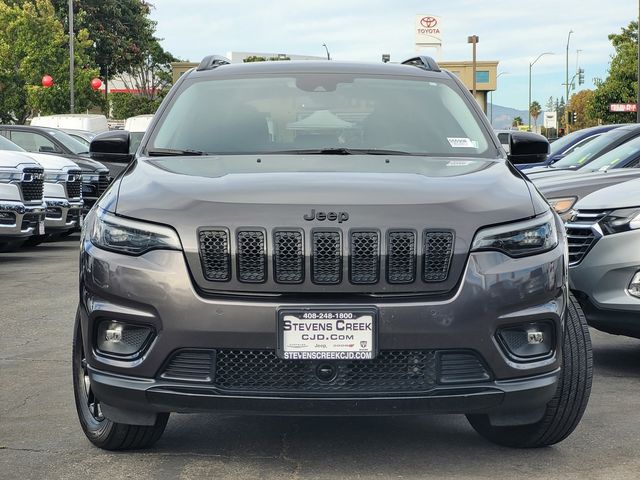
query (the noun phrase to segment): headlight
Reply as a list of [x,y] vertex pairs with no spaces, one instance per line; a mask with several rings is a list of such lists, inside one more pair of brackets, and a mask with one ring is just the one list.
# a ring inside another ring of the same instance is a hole
[[57,171],[45,170],[44,175],[44,181],[48,183],[66,182],[68,179],[68,174],[64,172]]
[[577,200],[577,197],[560,197],[558,198],[552,198],[548,199],[549,205],[560,215],[569,212],[575,204]]
[[96,246],[103,249],[136,256],[157,249],[182,250],[181,244],[176,232],[168,227],[119,217],[101,209],[97,209],[90,233],[90,240]]
[[512,257],[522,257],[542,253],[555,247],[558,243],[558,236],[553,213],[550,211],[545,214],[530,220],[483,229],[477,233],[472,245],[472,251],[493,250],[498,250]]
[[13,181],[22,181],[22,173],[13,169],[9,170],[0,169],[0,183],[9,183]]
[[630,208],[615,210],[610,213],[599,222],[603,232],[605,235],[623,232],[636,229],[640,229],[640,207],[636,207],[634,208]]
[[83,172],[82,175],[82,183],[91,183],[98,182],[99,180],[99,175],[97,174],[88,174]]

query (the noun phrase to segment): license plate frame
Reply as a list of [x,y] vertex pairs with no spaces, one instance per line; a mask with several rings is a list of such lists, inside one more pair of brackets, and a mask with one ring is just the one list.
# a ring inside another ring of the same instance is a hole
[[[277,338],[277,355],[280,359],[295,361],[309,360],[320,361],[331,361],[340,360],[353,361],[374,359],[378,352],[378,309],[374,307],[306,307],[304,308],[284,308],[278,309],[276,326]],[[352,340],[347,338],[299,340],[299,347],[292,348],[291,341],[303,333],[322,335],[321,334],[353,335]],[[285,334],[285,320],[294,321],[295,323],[310,325],[311,330],[295,331],[290,334]],[[313,324],[334,326],[331,330],[313,330]],[[370,334],[368,330],[352,330],[348,328],[360,328],[370,323],[371,327]],[[313,350],[309,345],[314,342]],[[333,349],[338,346],[338,350]]]

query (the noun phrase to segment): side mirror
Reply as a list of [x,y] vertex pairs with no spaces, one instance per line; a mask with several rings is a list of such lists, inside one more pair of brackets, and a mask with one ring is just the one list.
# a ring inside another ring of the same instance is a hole
[[124,163],[128,163],[132,160],[133,156],[130,152],[130,136],[128,131],[121,130],[117,131],[110,131],[99,134],[90,142],[90,157],[94,160],[101,162]]
[[518,132],[516,131],[510,134],[510,147],[508,157],[513,164],[539,163],[545,161],[549,153],[549,142],[544,136],[529,132]]

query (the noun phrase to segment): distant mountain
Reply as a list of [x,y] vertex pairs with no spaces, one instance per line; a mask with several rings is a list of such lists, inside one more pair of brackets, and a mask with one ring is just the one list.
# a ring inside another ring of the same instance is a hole
[[[520,110],[493,104],[492,126],[496,129],[500,129],[511,128],[514,117],[520,116],[525,124],[528,120],[528,111],[524,110]],[[538,118],[538,125],[541,125],[544,117],[544,112],[542,112]],[[491,111],[492,105],[488,104],[487,116],[491,119]],[[532,126],[533,124],[533,118],[532,120]]]

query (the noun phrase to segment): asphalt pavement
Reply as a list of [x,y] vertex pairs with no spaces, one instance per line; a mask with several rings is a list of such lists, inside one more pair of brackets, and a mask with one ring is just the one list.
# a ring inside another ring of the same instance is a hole
[[95,448],[84,438],[76,417],[71,382],[71,338],[77,299],[77,271],[78,237],[0,255],[0,479],[222,479],[363,479],[484,478],[567,479],[639,479],[640,471],[640,341],[592,331],[595,359],[595,375],[591,400],[583,420],[572,436],[557,446],[534,450],[517,450],[494,446],[478,436],[461,416],[386,417],[382,418],[309,418],[172,415],[165,434],[153,449],[137,452],[110,453]]

